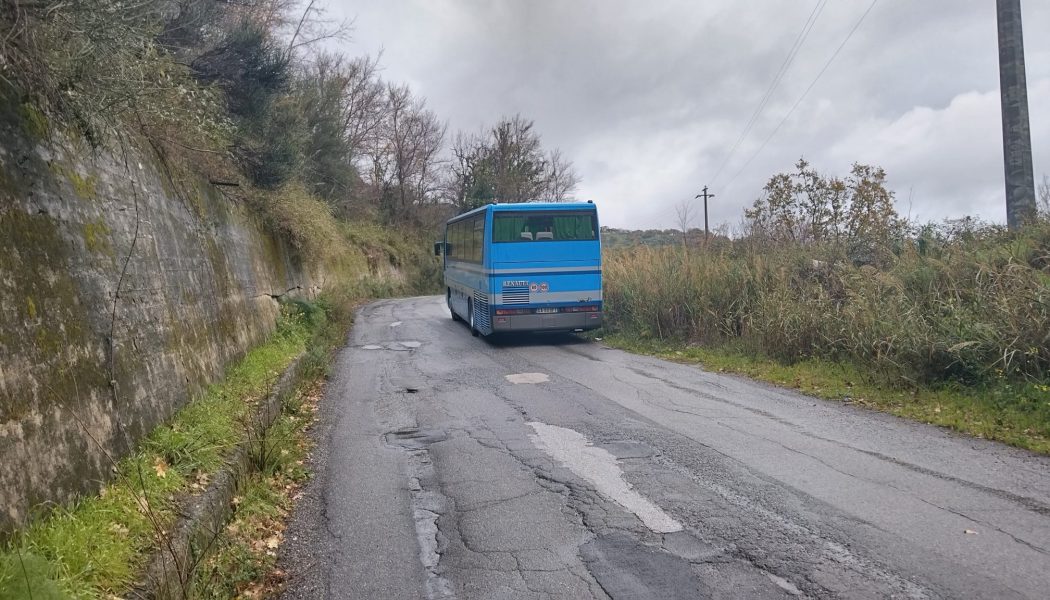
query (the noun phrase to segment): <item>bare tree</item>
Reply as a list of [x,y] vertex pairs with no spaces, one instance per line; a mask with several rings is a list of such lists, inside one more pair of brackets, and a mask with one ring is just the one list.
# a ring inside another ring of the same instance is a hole
[[1038,211],[1050,219],[1050,175],[1044,175],[1037,191]]
[[543,199],[553,202],[572,200],[572,194],[579,182],[579,178],[571,162],[564,158],[559,149],[554,149],[549,154],[545,166],[545,186]]
[[[316,0],[269,0],[270,12],[277,21],[268,27],[278,32],[288,41],[285,54],[290,62],[299,59],[301,51],[310,54],[327,54],[323,42],[338,41],[347,41],[353,28],[353,21],[348,19],[331,19],[326,14],[326,9]],[[301,7],[301,13],[296,19],[295,15]],[[365,56],[365,65],[370,60]]]
[[344,131],[349,146],[355,155],[366,146],[369,140],[376,135],[383,121],[384,105],[384,87],[377,74],[378,63],[380,56],[373,57],[361,57],[353,60],[345,67],[344,74],[346,81],[343,95]]
[[446,127],[433,112],[427,109],[422,99],[415,98],[408,87],[388,84],[385,91],[384,118],[373,139],[370,150],[372,183],[380,194],[378,199],[381,211],[388,220],[399,220],[407,217],[410,209],[435,200],[440,190],[439,153],[444,142]]
[[451,158],[443,187],[445,198],[453,204],[462,212],[488,201],[488,195],[483,188],[486,183],[484,173],[486,150],[485,142],[481,135],[459,132],[452,141]]
[[684,247],[687,243],[687,238],[691,223],[694,217],[694,205],[688,198],[676,205],[675,209],[678,225],[682,232],[682,241]]

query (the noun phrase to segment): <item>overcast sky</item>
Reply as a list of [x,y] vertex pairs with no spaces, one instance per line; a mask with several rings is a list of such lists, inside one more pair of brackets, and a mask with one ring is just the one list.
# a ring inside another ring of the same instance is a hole
[[[814,0],[611,1],[607,0],[327,0],[331,13],[356,19],[352,40],[343,45],[349,55],[381,53],[384,78],[409,84],[453,130],[476,131],[503,116],[517,113],[534,120],[547,148],[558,147],[574,162],[582,179],[576,197],[598,203],[604,225],[629,228],[676,227],[675,206],[712,184],[711,222],[737,223],[771,174],[787,170],[803,156],[822,172],[844,176],[853,161],[884,166],[900,212],[922,220],[971,215],[1005,222],[995,0],[880,0],[818,83],[760,154],[745,166],[817,75],[870,4],[868,0],[830,0],[763,113],[716,180],[716,175],[818,2]],[[1050,8],[1046,0],[1022,0],[1036,179],[1050,173]]]

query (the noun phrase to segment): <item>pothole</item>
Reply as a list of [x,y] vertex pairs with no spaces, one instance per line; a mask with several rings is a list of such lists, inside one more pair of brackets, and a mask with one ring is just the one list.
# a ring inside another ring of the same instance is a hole
[[388,445],[395,446],[410,450],[420,450],[431,444],[443,441],[447,439],[447,435],[444,431],[436,430],[420,430],[417,428],[403,428],[388,433],[384,435],[384,440]]
[[424,582],[424,597],[428,600],[442,600],[455,597],[450,582],[440,574],[439,563],[446,540],[437,522],[447,509],[446,499],[434,483],[436,476],[427,445],[447,439],[447,434],[443,431],[421,430],[415,427],[406,427],[386,433],[383,437],[387,444],[398,448],[406,452],[408,459],[410,490],[413,518],[419,550],[419,559],[426,574]]

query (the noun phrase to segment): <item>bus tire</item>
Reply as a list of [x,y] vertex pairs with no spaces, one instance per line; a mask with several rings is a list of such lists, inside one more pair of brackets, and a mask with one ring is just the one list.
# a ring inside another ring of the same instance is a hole
[[469,326],[472,336],[477,337],[479,336],[479,332],[476,327],[475,318],[475,312],[473,308],[473,304],[472,300],[468,300],[468,312]]
[[455,322],[461,321],[461,319],[455,310],[452,304],[452,293],[450,287],[447,291],[446,301],[448,308],[450,311],[452,320]]

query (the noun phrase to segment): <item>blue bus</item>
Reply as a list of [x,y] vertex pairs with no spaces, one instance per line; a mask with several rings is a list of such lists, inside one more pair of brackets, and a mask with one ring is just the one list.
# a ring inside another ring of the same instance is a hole
[[595,204],[589,203],[536,203],[490,204],[450,219],[446,224],[444,241],[435,243],[435,253],[442,255],[447,303],[453,319],[466,321],[474,336],[502,332],[581,331],[599,328],[602,323],[602,274],[598,219]]

